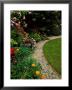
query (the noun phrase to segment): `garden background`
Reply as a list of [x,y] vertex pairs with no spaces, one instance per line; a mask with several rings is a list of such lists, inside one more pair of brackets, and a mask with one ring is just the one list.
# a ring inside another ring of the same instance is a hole
[[[57,79],[61,77],[61,11],[11,11],[11,79]],[[34,56],[37,56],[37,52],[39,56],[40,52],[42,54],[40,58],[38,55],[38,58]],[[51,39],[55,39],[56,40],[51,40]],[[42,49],[42,51],[38,50],[41,49]],[[43,59],[42,57],[43,55]],[[46,58],[46,62],[45,60]]]

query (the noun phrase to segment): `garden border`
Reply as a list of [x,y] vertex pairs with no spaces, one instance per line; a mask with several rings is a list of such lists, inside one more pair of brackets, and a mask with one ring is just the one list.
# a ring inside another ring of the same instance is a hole
[[[4,62],[3,63],[4,57],[3,58],[4,54],[3,56],[4,51],[3,53],[4,48],[3,50],[4,44],[4,35],[3,37],[4,33],[3,35],[4,31],[4,28],[3,30],[4,26],[3,23],[4,25],[3,18],[4,20],[3,13],[3,7],[4,3],[38,3],[36,4],[43,3],[61,3],[61,4],[65,3],[69,3],[69,35],[70,33],[69,38],[69,51],[70,49],[72,45],[71,46],[72,42],[71,39],[71,35],[72,31],[70,30],[72,27],[71,22],[72,24],[72,16],[71,18],[72,14],[71,12],[72,8],[72,1],[68,0],[33,0],[35,1],[31,0],[1,0],[0,3],[0,88],[7,90],[11,89],[9,90],[13,89],[11,90],[16,89],[20,89],[18,90],[23,89],[21,90],[26,89],[35,89],[35,87],[33,88],[34,87],[31,88],[27,87],[29,88],[25,87],[19,87],[21,88],[17,87],[5,87],[3,86],[4,80],[3,76],[4,74],[3,70],[4,66],[3,64]],[[69,58],[70,60],[71,55],[70,53]],[[70,81],[71,82],[71,78]],[[71,83],[69,84],[71,85]],[[38,89],[40,89],[39,87]],[[71,75],[70,74],[70,76],[71,76]]]

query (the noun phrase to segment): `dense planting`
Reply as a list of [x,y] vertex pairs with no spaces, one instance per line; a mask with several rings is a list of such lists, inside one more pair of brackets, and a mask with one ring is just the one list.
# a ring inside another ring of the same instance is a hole
[[31,48],[23,47],[24,48],[20,47],[22,48],[18,47],[20,48],[12,48],[11,51],[11,55],[13,55],[13,57],[11,59],[11,78],[14,79],[36,79],[41,77],[35,73],[37,72],[35,71],[41,72],[41,68],[40,64],[36,62],[36,60],[31,57],[32,50],[29,49]]

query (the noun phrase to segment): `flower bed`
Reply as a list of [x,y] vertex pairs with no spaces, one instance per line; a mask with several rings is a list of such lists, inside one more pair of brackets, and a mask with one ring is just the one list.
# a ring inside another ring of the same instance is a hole
[[11,61],[12,59],[11,64],[11,79],[39,79],[41,74],[41,65],[37,62],[36,61],[36,60],[31,57],[32,51],[30,48],[24,47],[20,47],[16,48],[11,48]]

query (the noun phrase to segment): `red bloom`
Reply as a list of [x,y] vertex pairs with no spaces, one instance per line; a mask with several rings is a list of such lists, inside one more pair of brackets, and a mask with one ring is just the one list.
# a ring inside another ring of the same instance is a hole
[[11,56],[14,56],[15,52],[15,48],[11,48],[10,50]]

